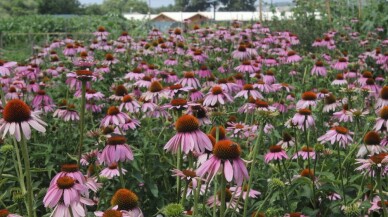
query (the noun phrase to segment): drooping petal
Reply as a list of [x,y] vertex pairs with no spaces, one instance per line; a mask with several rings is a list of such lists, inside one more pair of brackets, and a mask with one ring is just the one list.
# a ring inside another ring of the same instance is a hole
[[233,168],[229,160],[225,160],[224,165],[224,173],[225,177],[228,182],[231,182],[233,178]]

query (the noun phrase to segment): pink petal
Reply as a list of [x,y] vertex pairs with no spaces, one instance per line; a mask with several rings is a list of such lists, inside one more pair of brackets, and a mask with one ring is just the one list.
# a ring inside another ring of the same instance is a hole
[[225,177],[228,182],[231,182],[233,178],[233,169],[231,164],[229,160],[226,160],[224,163],[224,173]]

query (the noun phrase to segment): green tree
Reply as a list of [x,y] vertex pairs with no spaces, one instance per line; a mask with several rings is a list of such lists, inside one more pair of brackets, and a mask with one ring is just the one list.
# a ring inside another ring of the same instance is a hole
[[27,15],[36,14],[38,5],[35,0],[0,0],[0,17],[15,16]]
[[104,15],[104,10],[103,10],[101,5],[97,4],[89,4],[91,5],[86,5],[82,7],[82,14],[87,15]]
[[175,6],[177,11],[194,12],[207,10],[210,6],[211,5],[210,1],[204,0],[175,0]]
[[167,6],[157,7],[159,8],[154,8],[152,9],[152,13],[156,13],[157,14],[163,12],[172,12],[181,11],[176,8],[178,7],[174,7],[176,6],[171,4]]
[[256,1],[257,0],[219,0],[218,2],[225,6],[219,9],[222,11],[255,11],[256,9],[254,5]]
[[146,2],[139,0],[104,0],[102,6],[103,9],[105,13],[127,13],[131,12],[146,13],[150,10]]
[[77,14],[80,12],[80,8],[81,4],[78,0],[54,0],[56,1],[50,0],[41,0],[39,1],[38,12],[41,14]]

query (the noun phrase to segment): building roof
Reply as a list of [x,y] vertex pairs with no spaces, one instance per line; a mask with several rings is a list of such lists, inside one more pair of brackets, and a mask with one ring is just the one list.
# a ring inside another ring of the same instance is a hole
[[[124,17],[128,19],[141,20],[145,19],[156,20],[162,16],[163,17],[167,18],[172,21],[178,22],[182,22],[186,19],[189,19],[197,15],[201,15],[209,19],[214,19],[214,12],[163,12],[159,14],[123,14]],[[235,20],[244,21],[259,20],[261,14],[257,11],[252,12],[240,11],[232,11],[228,12],[220,11],[216,11],[215,16],[215,21],[230,21]],[[284,12],[277,11],[273,12],[263,11],[262,14],[264,20],[272,20],[275,16],[279,19],[291,19],[293,14],[293,13],[288,11]],[[320,18],[319,14],[316,14],[317,18]]]

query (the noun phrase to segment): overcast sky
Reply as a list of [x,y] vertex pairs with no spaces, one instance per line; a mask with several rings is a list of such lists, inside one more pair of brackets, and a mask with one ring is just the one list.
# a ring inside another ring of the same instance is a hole
[[[152,7],[154,8],[162,6],[166,6],[170,4],[174,4],[175,1],[173,0],[143,0],[149,2],[150,2],[151,6]],[[104,1],[102,0],[78,0],[82,3],[80,4],[91,4],[95,3],[100,4]],[[273,2],[290,2],[293,0],[273,0]],[[270,0],[265,0],[263,1],[269,3],[272,1]]]

